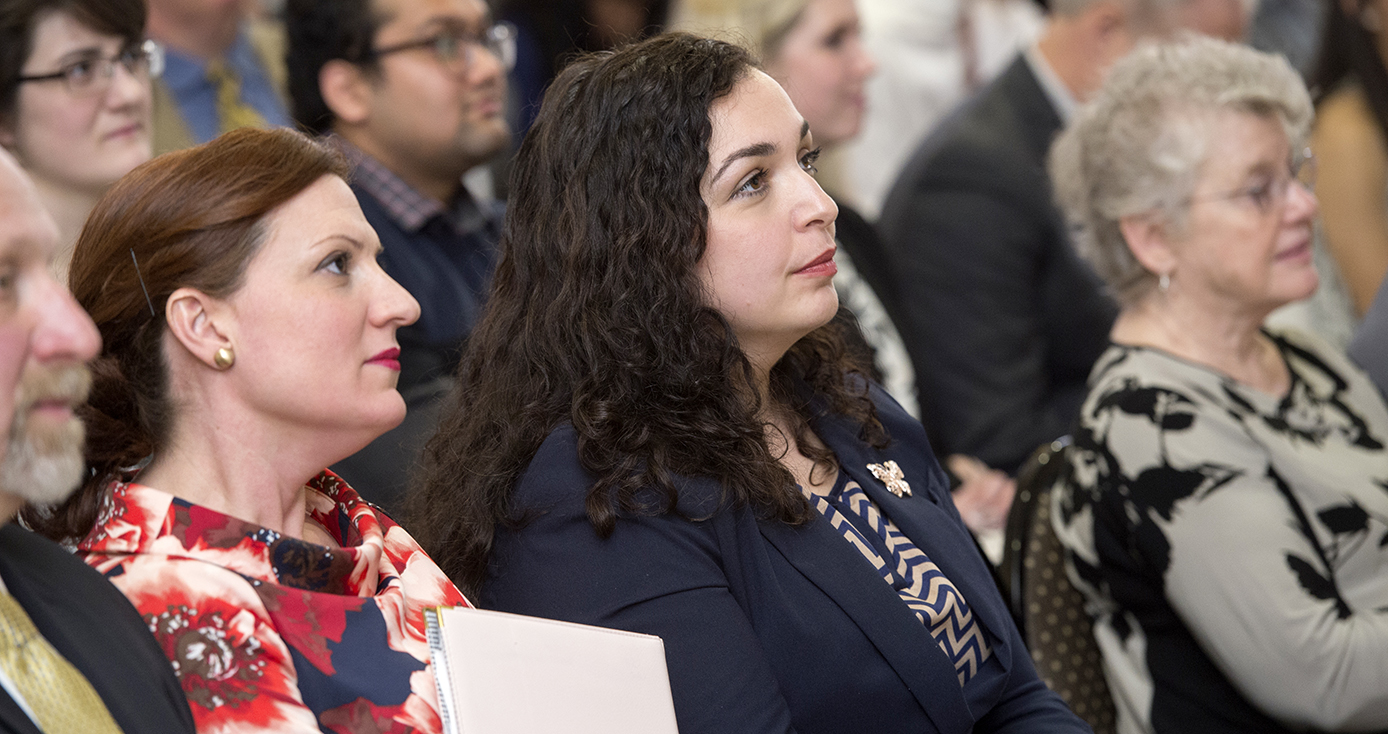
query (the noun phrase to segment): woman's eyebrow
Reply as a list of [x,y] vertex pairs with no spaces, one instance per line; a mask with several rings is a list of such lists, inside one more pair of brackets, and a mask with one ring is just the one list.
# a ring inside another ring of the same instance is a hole
[[[733,152],[725,159],[711,180],[711,182],[717,182],[727,170],[730,165],[741,158],[773,155],[778,149],[774,143],[760,142],[745,147]],[[803,140],[809,133],[809,125],[807,121],[802,121],[800,135]]]
[[736,151],[726,157],[712,180],[716,182],[721,178],[731,164],[742,158],[772,155],[776,152],[777,146],[773,143],[761,142],[747,146]]
[[103,55],[103,49],[99,46],[89,46],[71,50],[65,53],[59,58],[57,63],[62,66],[79,61],[84,61],[92,59],[100,59]]

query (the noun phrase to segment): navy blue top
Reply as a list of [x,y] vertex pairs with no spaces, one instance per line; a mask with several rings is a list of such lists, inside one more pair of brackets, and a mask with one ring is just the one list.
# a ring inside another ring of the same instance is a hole
[[[840,467],[905,534],[936,563],[961,592],[988,633],[999,665],[961,690],[955,668],[920,621],[860,553],[820,516],[799,527],[757,519],[750,509],[720,506],[720,487],[708,478],[677,478],[681,509],[699,522],[671,515],[621,518],[609,539],[599,539],[585,515],[584,497],[593,480],[577,459],[577,436],[571,425],[557,428],[540,447],[513,494],[515,509],[536,515],[519,533],[499,528],[493,558],[480,600],[483,607],[660,635],[664,641],[678,723],[683,734],[761,732],[913,734],[983,732],[1086,732],[1090,730],[1039,680],[986,567],[950,499],[948,485],[919,424],[874,385],[871,393],[893,442],[881,451],[862,442],[855,425],[833,414],[816,419],[812,428],[839,459]],[[915,494],[901,499],[891,494],[865,467],[888,460],[897,461]]]

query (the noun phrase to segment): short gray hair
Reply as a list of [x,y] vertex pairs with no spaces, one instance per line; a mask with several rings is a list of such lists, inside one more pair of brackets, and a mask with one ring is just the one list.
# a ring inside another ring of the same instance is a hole
[[1134,258],[1118,226],[1122,217],[1150,213],[1161,217],[1174,233],[1184,234],[1186,207],[1207,157],[1212,127],[1220,112],[1242,112],[1279,120],[1295,151],[1304,145],[1313,116],[1312,103],[1303,82],[1284,58],[1219,40],[1191,36],[1172,42],[1141,47],[1116,64],[1096,97],[1083,107],[1050,150],[1049,168],[1056,199],[1074,228],[1076,247],[1101,276],[1121,303],[1129,306],[1149,291],[1157,279]]

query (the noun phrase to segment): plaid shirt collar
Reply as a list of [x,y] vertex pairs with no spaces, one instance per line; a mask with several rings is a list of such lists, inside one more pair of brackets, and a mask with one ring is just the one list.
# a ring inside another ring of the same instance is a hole
[[461,185],[449,207],[419,192],[378,161],[340,136],[328,134],[327,141],[343,153],[353,168],[353,183],[376,199],[402,229],[412,234],[417,233],[432,219],[440,216],[457,235],[466,235],[483,229],[487,223],[487,217],[467,190]]

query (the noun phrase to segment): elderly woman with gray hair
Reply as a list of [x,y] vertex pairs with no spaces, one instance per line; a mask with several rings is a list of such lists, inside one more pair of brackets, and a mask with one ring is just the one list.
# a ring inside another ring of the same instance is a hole
[[1312,294],[1318,281],[1311,259],[1312,224],[1319,206],[1308,182],[1312,162],[1303,145],[1313,115],[1310,100],[1296,73],[1283,60],[1223,42],[1191,39],[1138,51],[1115,67],[1104,88],[1057,141],[1049,161],[1058,199],[1077,226],[1080,248],[1119,299],[1123,309],[1111,333],[1112,345],[1094,366],[1070,458],[1070,478],[1056,491],[1055,524],[1070,557],[1072,578],[1086,595],[1124,732],[1380,731],[1388,725],[1388,409],[1366,376],[1313,335],[1268,331],[1262,321],[1274,308]]

